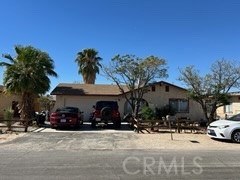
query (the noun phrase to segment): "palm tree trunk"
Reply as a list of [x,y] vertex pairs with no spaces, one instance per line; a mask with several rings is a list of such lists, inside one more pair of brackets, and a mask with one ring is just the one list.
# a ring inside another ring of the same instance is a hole
[[32,94],[28,92],[24,92],[22,96],[22,100],[21,115],[21,119],[23,123],[25,126],[25,131],[27,131],[27,128],[29,124],[30,119],[32,118],[32,114],[33,110],[34,109],[32,105],[33,103],[33,98]]

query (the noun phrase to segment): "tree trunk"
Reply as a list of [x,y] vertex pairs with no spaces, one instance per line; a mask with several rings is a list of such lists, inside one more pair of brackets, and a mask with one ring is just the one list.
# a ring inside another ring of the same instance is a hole
[[25,92],[24,92],[22,96],[22,100],[21,113],[21,119],[23,123],[25,126],[25,131],[27,131],[27,128],[29,124],[29,122],[32,117],[33,111],[34,111],[33,104],[33,97],[31,93]]
[[215,119],[215,115],[217,107],[216,109],[216,107],[212,107],[212,109],[209,116],[209,123],[213,122]]

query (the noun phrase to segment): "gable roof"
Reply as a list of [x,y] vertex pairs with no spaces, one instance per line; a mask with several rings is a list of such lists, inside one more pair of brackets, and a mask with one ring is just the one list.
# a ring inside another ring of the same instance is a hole
[[[78,84],[64,83],[60,83],[51,93],[51,95],[80,95],[85,96],[89,95],[94,96],[92,95],[110,96],[117,96],[122,94],[117,85],[98,84]],[[123,88],[126,89],[127,91],[127,88]]]
[[[117,85],[103,84],[86,84],[66,83],[60,83],[51,93],[51,95],[72,95],[91,96],[100,96],[98,95],[105,96],[117,96],[122,94]],[[161,81],[159,82],[153,83],[148,86],[150,86],[160,84],[160,85],[163,84],[184,90],[186,91],[186,89],[180,87],[166,82],[165,81]],[[123,86],[124,90],[127,94],[128,90],[127,86]]]
[[184,88],[176,85],[174,84],[169,83],[165,81],[158,81],[160,82],[155,82],[150,84],[149,86],[154,85],[161,84],[159,85],[165,84],[165,85],[174,87],[178,89],[180,89],[186,91],[188,90]]

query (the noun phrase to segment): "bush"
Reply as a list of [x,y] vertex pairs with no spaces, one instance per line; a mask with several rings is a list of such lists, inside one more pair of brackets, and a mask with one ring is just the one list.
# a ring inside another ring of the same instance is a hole
[[140,112],[141,117],[145,120],[153,120],[155,118],[155,114],[154,109],[153,111],[150,107],[146,106],[145,107],[144,106]]
[[5,110],[4,113],[4,119],[7,126],[7,130],[11,130],[11,127],[13,123],[12,120],[14,112],[11,108],[9,108]]

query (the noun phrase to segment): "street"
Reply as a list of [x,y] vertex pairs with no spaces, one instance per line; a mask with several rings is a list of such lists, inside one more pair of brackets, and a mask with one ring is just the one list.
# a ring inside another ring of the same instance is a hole
[[[66,132],[51,133],[47,132],[37,132],[29,133],[12,141],[0,144],[0,179],[80,179],[150,179],[238,179],[240,175],[240,161],[239,150],[209,150],[155,149],[139,149],[137,145],[134,141],[138,140],[138,135],[134,133],[119,133],[114,132],[104,133],[80,133],[71,131],[66,133]],[[132,141],[132,144],[126,147],[123,142]]]

